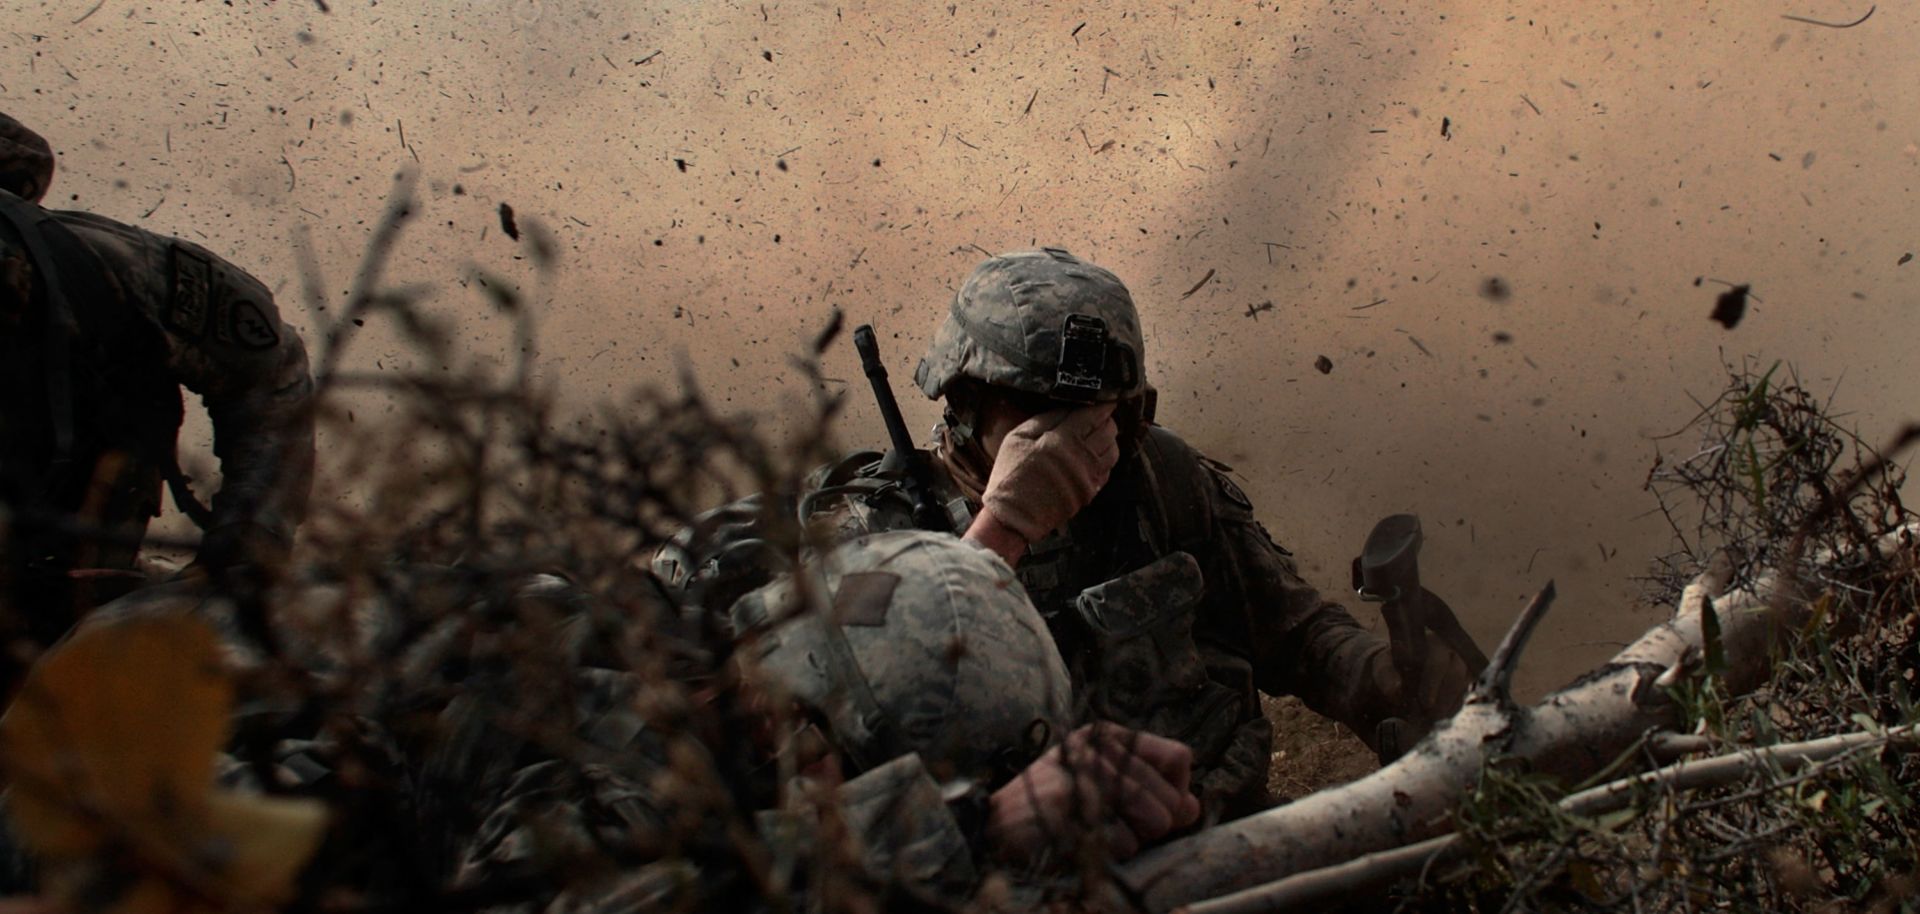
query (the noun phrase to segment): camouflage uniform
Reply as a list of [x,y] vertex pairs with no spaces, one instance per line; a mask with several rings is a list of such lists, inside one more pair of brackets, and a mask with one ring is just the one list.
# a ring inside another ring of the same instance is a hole
[[[1047,621],[1081,695],[1097,716],[1182,741],[1195,750],[1195,788],[1210,818],[1230,817],[1264,806],[1272,735],[1258,695],[1294,695],[1371,742],[1377,723],[1396,711],[1389,646],[1301,578],[1289,553],[1273,542],[1226,467],[1199,454],[1174,433],[1151,423],[1153,394],[1142,377],[1143,345],[1132,298],[1113,274],[1058,250],[1046,249],[994,257],[968,277],[915,377],[929,398],[947,397],[948,412],[928,459],[934,471],[931,494],[956,534],[972,523],[988,474],[963,402],[967,381],[1065,404],[1117,400],[1123,453],[1106,486],[1066,527],[1032,544],[1016,573]],[[766,575],[764,537],[791,512],[817,533],[839,537],[913,526],[913,508],[899,474],[883,468],[880,454],[866,451],[817,472],[799,503],[771,504],[760,497],[713,511],[657,560],[657,570],[697,600],[722,600]],[[1064,342],[1063,316],[1095,317],[1104,336],[1104,357],[1074,356]]]
[[[7,525],[0,598],[31,609],[37,637],[57,637],[81,611],[131,587],[139,540],[159,507],[162,480],[178,476],[174,442],[183,414],[180,385],[199,393],[211,418],[224,482],[207,515],[194,518],[207,530],[198,559],[208,565],[238,564],[283,553],[306,508],[313,461],[312,383],[301,339],[280,321],[271,293],[257,279],[201,247],[87,213],[47,210],[37,204],[52,176],[52,161],[44,140],[0,113],[0,508],[25,516]],[[109,537],[77,536],[48,527],[49,520],[106,530]]]

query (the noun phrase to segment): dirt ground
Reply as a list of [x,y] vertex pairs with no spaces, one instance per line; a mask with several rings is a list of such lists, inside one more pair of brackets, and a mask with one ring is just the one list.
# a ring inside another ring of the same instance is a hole
[[1263,699],[1265,711],[1274,728],[1274,748],[1268,786],[1275,801],[1286,802],[1325,788],[1351,782],[1379,768],[1373,752],[1343,726],[1317,715],[1296,698],[1269,698]]

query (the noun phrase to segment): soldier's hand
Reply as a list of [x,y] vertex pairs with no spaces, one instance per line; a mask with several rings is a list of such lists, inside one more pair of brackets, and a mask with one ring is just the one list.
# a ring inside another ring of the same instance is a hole
[[[1408,751],[1440,721],[1450,718],[1459,711],[1475,680],[1466,661],[1436,639],[1429,639],[1420,682],[1408,685],[1390,662],[1379,662],[1374,671],[1375,687],[1387,700],[1393,722],[1391,745],[1374,745],[1384,765]],[[1376,732],[1376,743],[1387,739],[1387,731]],[[1383,651],[1383,660],[1390,655]]]
[[1117,404],[1110,402],[1083,407],[1050,411],[1033,416],[1010,431],[999,446],[984,494],[982,512],[1031,544],[1064,525],[1088,505],[1105,484],[1119,457],[1117,426],[1112,415]]
[[1441,648],[1428,658],[1420,685],[1414,697],[1432,720],[1436,721],[1450,717],[1459,710],[1474,680],[1466,661],[1453,651]]
[[1145,845],[1193,823],[1201,813],[1200,802],[1190,791],[1192,751],[1180,742],[1102,722],[1077,730],[990,797],[985,834],[997,854],[1010,861],[1030,862],[1046,848],[1069,848],[1090,833],[1100,833],[1116,860],[1131,857]]

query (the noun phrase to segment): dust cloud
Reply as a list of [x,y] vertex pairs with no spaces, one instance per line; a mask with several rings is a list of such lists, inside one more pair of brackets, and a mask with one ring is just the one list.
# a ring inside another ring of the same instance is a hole
[[[1521,675],[1529,689],[1558,684],[1655,620],[1631,581],[1666,538],[1642,484],[1657,443],[1720,387],[1723,362],[1788,360],[1875,439],[1916,412],[1916,267],[1900,261],[1919,245],[1920,12],[1890,4],[1845,30],[1783,18],[1854,21],[1863,2],[1781,0],[1781,4],[1325,4],[1214,2],[1155,4],[543,1],[155,3],[7,0],[0,35],[0,107],[44,132],[61,154],[52,200],[203,242],[264,277],[294,325],[310,329],[295,251],[304,232],[330,297],[342,296],[396,173],[417,173],[423,204],[395,258],[394,280],[432,285],[469,351],[506,353],[511,337],[471,287],[476,268],[518,279],[541,310],[544,376],[581,405],[671,377],[680,359],[729,407],[778,415],[804,392],[787,362],[837,309],[877,326],[914,427],[938,418],[905,384],[958,279],[987,251],[1056,244],[1108,265],[1131,285],[1141,307],[1162,421],[1237,470],[1267,525],[1318,585],[1344,591],[1345,564],[1377,516],[1411,509],[1426,519],[1428,578],[1489,647],[1533,589],[1556,578],[1562,595]],[[565,267],[543,284],[498,224],[503,201],[558,241]],[[1723,284],[1752,284],[1746,318],[1732,331],[1707,319]],[[840,437],[849,447],[883,440],[859,387]],[[389,371],[407,357],[372,326],[356,367]],[[827,374],[859,381],[851,351],[837,351]]]

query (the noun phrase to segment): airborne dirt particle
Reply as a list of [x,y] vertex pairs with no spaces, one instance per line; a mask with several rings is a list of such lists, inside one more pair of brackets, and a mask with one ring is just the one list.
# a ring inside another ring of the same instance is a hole
[[1750,286],[1743,284],[1733,286],[1718,296],[1710,319],[1719,322],[1727,329],[1732,329],[1741,321],[1745,314]]
[[1512,294],[1512,290],[1506,281],[1500,277],[1494,276],[1485,279],[1481,285],[1480,295],[1490,301],[1501,302],[1508,300]]
[[1322,374],[1330,374],[1333,368],[1333,364],[1330,358],[1324,355],[1319,355],[1314,362],[1314,367]]
[[507,202],[502,202],[498,208],[498,212],[502,230],[513,240],[517,242],[520,238],[520,233],[512,207]]

